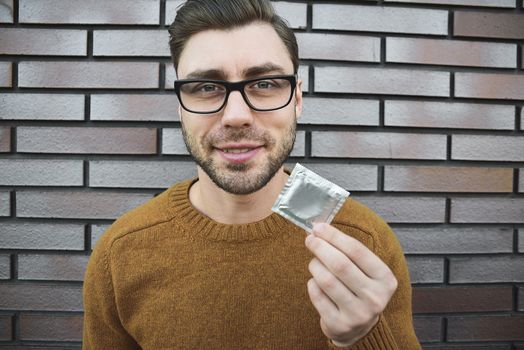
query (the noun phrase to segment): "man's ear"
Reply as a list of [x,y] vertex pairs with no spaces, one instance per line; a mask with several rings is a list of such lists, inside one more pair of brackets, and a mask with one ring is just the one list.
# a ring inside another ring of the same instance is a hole
[[178,115],[180,123],[182,121],[181,114],[181,107],[179,104],[178,109]]
[[303,100],[302,95],[302,91],[301,87],[302,85],[302,81],[303,80],[299,79],[297,81],[297,85],[295,91],[295,114],[297,119],[299,118],[302,112]]

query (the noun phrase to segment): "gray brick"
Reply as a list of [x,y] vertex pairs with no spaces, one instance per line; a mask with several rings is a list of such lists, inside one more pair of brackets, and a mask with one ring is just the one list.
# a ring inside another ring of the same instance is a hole
[[514,13],[499,13],[454,11],[454,36],[461,36],[485,37],[496,38],[501,38],[524,39],[524,22],[521,14]]
[[444,259],[436,257],[417,257],[409,256],[406,258],[410,274],[411,283],[440,283],[444,282]]
[[515,111],[514,106],[506,105],[459,103],[420,101],[385,101],[385,125],[392,126],[400,126],[421,127],[444,128],[486,129],[491,130],[513,130],[515,122]]
[[0,231],[2,234],[0,237],[0,248],[5,249],[18,249],[59,250],[84,250],[84,225],[74,224],[18,223],[8,223],[0,223]]
[[148,24],[159,24],[160,3],[155,0],[137,0],[130,2],[126,0],[114,0],[110,1],[98,0],[19,0],[19,19],[21,23],[55,23],[86,24],[129,24],[133,25]]
[[450,258],[450,283],[486,283],[509,282],[524,282],[524,257],[514,255],[512,256],[496,256],[482,257]]
[[518,310],[520,311],[524,311],[524,287],[519,287],[518,292]]
[[504,68],[516,68],[517,46],[513,44],[490,43],[466,41],[433,39],[399,38],[387,38],[386,43],[386,62],[392,62],[446,65],[487,67]]
[[408,95],[429,96],[439,96],[446,97],[450,95],[449,87],[450,76],[448,72],[400,69],[371,68],[349,67],[326,67],[315,67],[315,92],[349,93],[376,94]]
[[178,154],[185,155],[189,154],[184,143],[181,129],[175,128],[164,128],[162,136],[162,154]]
[[519,229],[518,232],[518,250],[520,253],[524,253],[524,229]]
[[193,162],[139,161],[91,161],[89,169],[90,187],[110,187],[133,188],[167,188],[180,181],[186,179],[191,178],[196,176],[196,167]]
[[272,2],[274,8],[277,14],[286,20],[291,28],[306,28],[307,24],[307,4],[303,3],[296,3],[281,1]]
[[83,161],[79,160],[50,160],[6,159],[0,161],[0,185],[13,186],[83,186]]
[[13,23],[13,0],[0,0],[0,23]]
[[170,57],[169,42],[169,34],[167,30],[95,30],[93,34],[93,56],[147,56]]
[[7,94],[0,94],[0,120],[84,120],[84,95],[76,94],[30,94],[11,93]]
[[102,235],[110,226],[111,225],[91,225],[91,249],[93,249],[98,241]]
[[177,78],[176,73],[174,67],[172,63],[166,63],[165,70],[165,84],[164,88],[167,89],[174,90],[174,82]]
[[468,160],[491,161],[524,161],[524,137],[520,136],[479,135],[452,135],[452,151],[451,158],[455,160]]
[[473,6],[493,7],[515,8],[515,0],[383,0],[386,2],[395,2],[412,3],[427,4],[450,5]]
[[403,248],[405,254],[454,254],[511,253],[513,250],[513,230],[508,228],[483,228],[479,227],[461,228],[396,228],[395,232]]
[[0,87],[12,87],[12,64],[9,62],[0,62]]
[[82,281],[89,257],[84,255],[61,255],[47,254],[43,255],[33,254],[18,254],[18,278],[21,280],[50,280],[73,281]]
[[11,148],[11,128],[7,127],[0,127],[0,153],[9,152],[10,152]]
[[116,219],[126,212],[142,204],[153,197],[148,194],[112,192],[93,192],[47,191],[19,191],[16,196],[17,214],[18,217],[53,218],[71,218],[94,219]]
[[523,191],[524,193],[524,168],[520,168],[519,171],[519,177],[518,184],[519,182],[519,187],[518,191],[522,193]]
[[445,198],[433,198],[411,197],[404,196],[402,197],[366,197],[356,196],[353,198],[366,205],[379,214],[383,219],[389,223],[443,223],[445,220],[445,206],[446,208]]
[[[0,280],[6,280],[11,278],[11,259],[10,255],[2,254],[0,254]],[[2,239],[2,236],[0,236],[0,239]],[[1,336],[0,339],[1,341]]]
[[105,120],[124,121],[128,120],[139,121],[171,121],[178,120],[178,101],[175,95],[171,94],[156,95],[144,95],[134,94],[130,95],[114,94],[91,95],[91,120]]
[[[414,316],[413,321],[414,329],[418,339],[421,342],[438,342],[441,340],[442,328],[442,317],[426,316]],[[444,350],[442,347],[438,349]],[[432,349],[428,347],[427,349]],[[426,349],[426,347],[423,348]]]
[[513,192],[513,169],[509,168],[490,168],[468,167],[447,167],[425,166],[386,166],[384,178],[384,191],[431,192]]
[[451,201],[451,222],[456,223],[524,223],[524,198],[453,198]]
[[326,163],[309,163],[304,165],[308,168],[349,191],[376,191],[378,186],[378,167],[375,165],[356,165],[348,164]]
[[0,217],[5,216],[9,216],[10,214],[11,207],[10,200],[10,192],[7,192],[4,191],[0,192]]
[[143,128],[108,128],[86,127],[19,127],[17,130],[17,151],[23,153],[66,153],[111,154],[152,154],[156,153],[156,130]]
[[54,55],[85,56],[87,53],[87,31],[83,30],[45,29],[7,28],[0,28],[0,54],[13,55]]
[[313,29],[325,29],[380,32],[403,33],[432,34],[437,34],[446,35],[448,27],[448,12],[441,10],[432,10],[409,8],[402,8],[371,6],[339,5],[330,4],[313,4]]
[[327,98],[305,97],[303,100],[303,109],[302,114],[298,120],[299,124],[358,125],[379,126],[379,101],[373,100],[363,100],[343,98]]
[[305,138],[306,132],[304,131],[297,131],[296,133],[296,137],[295,141],[294,146],[290,154],[291,157],[304,157],[305,155],[305,142],[306,144]]
[[481,73],[455,73],[455,96],[462,97],[496,99],[524,99],[524,74],[514,75],[516,74],[503,74]]
[[177,11],[176,11],[179,6],[185,2],[185,0],[166,0],[166,6],[165,17],[164,21],[165,25],[169,25],[174,21]]
[[22,314],[20,317],[20,339],[30,341],[82,341],[83,315],[53,315],[45,314],[41,315],[37,314]]
[[58,285],[35,283],[2,283],[0,286],[0,294],[3,298],[0,298],[0,308],[4,310],[19,310],[42,311],[82,311],[82,286]]
[[122,89],[137,88],[149,89],[154,88],[158,88],[159,80],[159,65],[155,62],[20,62],[18,67],[19,73],[19,87],[48,88],[118,88]]
[[299,47],[300,59],[307,59],[337,60],[352,61],[375,62],[380,62],[380,38],[376,37],[371,37],[333,34],[309,33],[297,33],[296,36]]
[[446,159],[446,135],[395,133],[353,132],[323,131],[312,131],[312,156],[319,157],[373,158],[400,159]]

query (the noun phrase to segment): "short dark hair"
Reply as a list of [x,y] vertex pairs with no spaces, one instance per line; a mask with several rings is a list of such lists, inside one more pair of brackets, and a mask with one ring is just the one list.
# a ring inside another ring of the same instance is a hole
[[192,35],[196,34],[205,30],[215,29],[226,30],[249,24],[256,21],[261,21],[271,24],[287,49],[292,62],[295,74],[297,73],[299,64],[298,51],[298,47],[294,33],[288,26],[284,19],[277,15],[269,0],[187,0],[178,10],[176,17],[169,29],[170,37],[169,43],[175,70],[177,70],[180,57],[185,45]]

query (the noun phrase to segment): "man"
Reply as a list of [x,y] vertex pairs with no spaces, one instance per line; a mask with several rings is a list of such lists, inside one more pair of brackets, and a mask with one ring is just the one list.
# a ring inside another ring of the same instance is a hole
[[270,210],[289,175],[282,166],[293,146],[297,119],[302,109],[301,81],[297,80],[298,50],[293,33],[274,12],[268,0],[190,0],[180,9],[170,30],[172,54],[178,77],[175,88],[181,106],[179,111],[185,143],[198,165],[198,178],[180,183],[116,221],[99,241],[89,262],[84,285],[84,349],[349,349],[420,349],[412,324],[409,276],[400,246],[388,226],[367,208],[349,198],[331,224],[316,224],[312,236]]

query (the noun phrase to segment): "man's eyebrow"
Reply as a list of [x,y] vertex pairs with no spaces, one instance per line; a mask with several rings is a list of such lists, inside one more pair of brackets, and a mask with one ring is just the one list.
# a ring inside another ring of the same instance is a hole
[[[243,77],[248,79],[270,73],[280,74],[284,75],[286,73],[285,69],[281,66],[271,63],[266,63],[261,65],[250,67],[245,69],[241,72]],[[227,80],[227,74],[223,70],[215,69],[209,69],[207,70],[196,70],[188,74],[184,79],[206,79]]]
[[224,80],[226,79],[226,75],[222,70],[214,69],[210,69],[208,70],[197,70],[192,72],[187,75],[185,79],[209,79]]
[[284,75],[286,73],[285,69],[281,66],[271,63],[266,63],[261,65],[248,68],[242,71],[242,73],[243,77],[248,78],[255,77],[266,74],[271,73],[275,73]]

